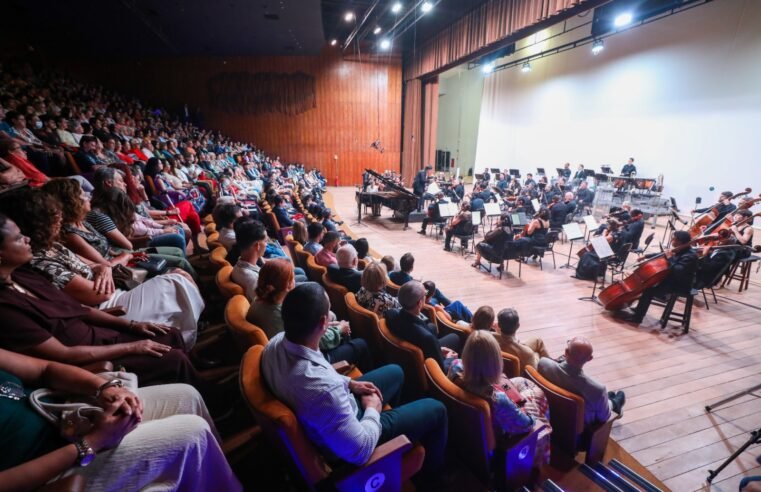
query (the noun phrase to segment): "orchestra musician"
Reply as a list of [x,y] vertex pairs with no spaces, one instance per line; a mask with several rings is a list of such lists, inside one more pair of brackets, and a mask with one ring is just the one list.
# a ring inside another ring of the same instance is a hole
[[591,207],[594,201],[595,193],[589,189],[587,181],[581,181],[581,182],[577,191],[576,194],[578,209],[582,210],[586,207]]
[[445,230],[445,241],[444,250],[450,252],[451,252],[451,240],[453,235],[465,235],[470,233],[472,229],[472,216],[470,203],[466,202],[463,202],[460,209]]
[[730,191],[725,191],[720,194],[718,201],[719,205],[715,207],[714,206],[692,210],[692,214],[696,214],[706,213],[715,208],[718,213],[717,217],[714,220],[708,227],[710,229],[714,225],[718,223],[722,220],[729,214],[735,211],[738,208],[731,202],[731,198],[735,195]]
[[[605,271],[605,267],[601,261],[598,254],[589,245],[588,250],[580,259],[577,265],[575,277],[579,279],[588,280],[594,280],[595,278],[603,275]],[[623,244],[621,230],[621,222],[615,218],[609,218],[601,235],[606,238],[613,252],[617,253]]]
[[413,183],[413,193],[419,197],[418,204],[418,211],[422,211],[423,200],[424,202],[423,196],[425,192],[428,181],[428,176],[432,175],[432,166],[426,165],[424,169],[418,172],[415,177]]
[[629,176],[636,175],[637,171],[636,167],[634,164],[634,158],[630,157],[627,162],[622,168],[621,172],[621,176]]
[[644,230],[645,224],[643,212],[637,208],[630,211],[630,220],[625,225],[622,235],[621,244],[632,243],[632,249],[638,249],[640,240]]
[[503,193],[507,191],[508,187],[508,182],[505,175],[501,173],[497,175],[497,180],[496,187]]
[[[527,256],[533,247],[546,246],[546,236],[550,226],[550,213],[548,209],[544,208],[537,212],[524,230],[511,245],[520,256]],[[535,258],[536,254],[531,257]]]
[[632,312],[622,312],[622,317],[637,324],[642,322],[654,297],[663,297],[674,293],[679,294],[688,294],[692,288],[698,266],[698,256],[690,246],[691,237],[688,231],[675,231],[672,237],[672,248],[663,253],[669,264],[669,272],[666,278],[658,284],[645,290],[640,298],[636,307]]
[[465,192],[464,186],[461,179],[455,178],[452,183],[452,186],[450,190],[450,197],[454,203],[459,203],[464,198]]
[[500,218],[499,226],[485,235],[484,241],[479,242],[476,246],[476,257],[474,262],[471,266],[478,268],[481,266],[481,257],[485,258],[491,263],[499,263],[498,271],[502,271],[503,253],[506,244],[513,239],[513,235],[510,218],[509,216],[503,214]]
[[524,182],[524,186],[527,187],[530,185],[532,185],[535,187],[537,183],[536,182],[533,178],[533,177],[532,173],[527,173],[526,178]]
[[586,176],[583,164],[579,164],[577,170],[574,175],[572,180],[574,184],[578,184],[577,185],[586,179]]
[[519,195],[521,192],[522,188],[518,179],[519,178],[513,177],[508,187],[507,188],[507,192],[511,195],[516,196],[514,195]]
[[440,213],[439,205],[447,203],[442,192],[438,192],[435,197],[435,201],[430,203],[427,209],[427,216],[423,220],[421,229],[417,232],[425,236],[427,227],[430,222],[437,223],[443,223]]
[[566,162],[563,167],[561,175],[558,177],[561,177],[567,179],[571,178],[571,174],[572,174],[570,167],[570,163]]
[[[751,248],[753,245],[753,236],[754,228],[752,227],[753,221],[753,213],[748,209],[741,209],[736,212],[733,217],[733,224],[729,229],[737,244],[748,247],[739,251],[738,258],[741,259],[749,257],[751,253]],[[746,221],[743,225],[737,226],[736,224],[741,221]]]

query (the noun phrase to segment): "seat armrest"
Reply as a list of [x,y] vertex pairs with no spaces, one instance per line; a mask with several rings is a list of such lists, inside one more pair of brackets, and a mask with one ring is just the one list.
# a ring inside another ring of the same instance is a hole
[[606,450],[613,423],[614,421],[619,419],[622,416],[612,411],[609,419],[605,422],[593,424],[585,430],[586,438],[586,455],[585,462],[590,465],[602,461]]
[[83,475],[73,474],[48,483],[36,490],[36,492],[84,492],[86,488],[86,480]]
[[109,372],[114,371],[114,367],[112,361],[99,361],[80,366],[80,367],[92,373],[96,374],[104,372]]
[[351,364],[344,360],[332,364],[333,367],[339,374],[346,375],[354,369],[354,365]]
[[412,448],[412,444],[405,435],[400,435],[376,448],[368,461],[360,466],[348,465],[342,465],[336,468],[330,478],[338,492],[346,492],[360,490],[401,490],[402,463],[403,455]]
[[500,442],[495,456],[499,458],[496,462],[495,479],[499,489],[512,490],[518,489],[530,483],[534,468],[540,468],[541,463],[535,463],[537,442],[539,433],[544,429],[545,425],[540,422],[535,422],[533,428],[528,432],[505,439]]

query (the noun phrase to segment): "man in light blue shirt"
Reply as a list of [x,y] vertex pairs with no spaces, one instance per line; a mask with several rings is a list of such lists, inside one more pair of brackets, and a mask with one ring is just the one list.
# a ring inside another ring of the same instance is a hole
[[322,286],[311,281],[296,286],[284,299],[282,313],[285,331],[273,337],[265,348],[262,358],[262,372],[265,380],[275,395],[295,413],[310,440],[328,457],[335,457],[356,465],[367,463],[377,445],[403,434],[413,441],[420,441],[427,451],[422,473],[427,477],[434,477],[441,472],[447,438],[447,409],[442,403],[428,398],[414,401],[387,411],[382,411],[383,404],[388,403],[395,407],[401,392],[404,376],[400,366],[388,365],[369,372],[357,380],[340,375],[324,357],[319,349],[319,340],[328,328],[330,302]]

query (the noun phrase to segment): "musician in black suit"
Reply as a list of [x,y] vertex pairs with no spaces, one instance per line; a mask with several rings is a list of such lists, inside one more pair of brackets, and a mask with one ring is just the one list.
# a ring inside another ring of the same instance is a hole
[[[719,203],[716,207],[718,214],[716,218],[708,227],[709,231],[712,226],[720,222],[729,214],[735,211],[738,208],[731,202],[731,198],[735,195],[730,191],[723,191],[719,197]],[[692,210],[692,214],[699,213],[697,214],[709,212],[714,207],[713,206],[705,208]]]
[[571,177],[570,163],[565,163],[559,177],[565,178],[568,179]]
[[672,238],[672,249],[665,251],[664,255],[667,259],[670,267],[667,277],[659,284],[644,291],[633,314],[625,314],[624,317],[638,324],[642,322],[654,297],[661,297],[675,293],[680,294],[688,294],[692,288],[698,266],[698,256],[689,245],[691,238],[688,231],[675,231]]
[[573,182],[575,183],[579,183],[585,180],[586,176],[583,164],[579,164],[576,172],[573,177]]
[[585,207],[591,207],[595,196],[594,192],[589,189],[587,181],[582,181],[580,184],[576,194],[577,201],[577,205],[581,210]]
[[432,166],[428,165],[422,170],[417,173],[413,181],[413,193],[419,197],[418,204],[418,211],[422,210],[423,200],[423,196],[425,192],[428,182],[428,177],[432,172]]
[[454,195],[453,200],[455,203],[459,203],[464,197],[465,193],[465,188],[460,179],[454,179],[452,190]]
[[386,311],[385,318],[389,330],[396,336],[413,344],[423,350],[423,358],[433,358],[445,372],[462,347],[462,343],[457,335],[452,333],[439,338],[435,326],[429,322],[421,313],[422,308],[426,300],[426,290],[419,281],[412,280],[402,285],[397,296],[402,309],[391,309]]
[[637,172],[636,166],[634,164],[634,158],[629,157],[627,164],[624,165],[621,171],[621,176],[631,176],[632,174],[636,174]]
[[440,223],[444,222],[441,217],[440,212],[439,205],[448,203],[444,198],[444,194],[440,192],[436,194],[436,200],[430,203],[427,210],[427,216],[423,219],[421,229],[417,232],[425,236],[427,227],[430,222],[436,223]]
[[628,224],[624,228],[621,239],[622,244],[631,243],[632,245],[632,249],[636,249],[639,247],[639,243],[644,230],[645,225],[644,216],[641,210],[637,209],[633,209],[630,213],[631,218]]
[[525,188],[531,184],[532,184],[535,186],[536,186],[536,182],[533,178],[533,177],[532,173],[527,173],[525,182],[524,183]]

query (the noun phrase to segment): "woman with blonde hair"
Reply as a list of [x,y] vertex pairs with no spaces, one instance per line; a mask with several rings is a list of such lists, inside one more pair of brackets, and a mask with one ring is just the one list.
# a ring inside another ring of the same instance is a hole
[[481,397],[489,402],[492,413],[492,422],[498,435],[508,435],[525,433],[532,429],[537,420],[545,427],[540,431],[537,442],[536,463],[548,463],[550,455],[550,438],[551,428],[549,420],[549,406],[544,393],[533,382],[521,377],[508,379],[503,373],[503,362],[499,345],[492,334],[484,330],[475,330],[469,335],[462,352],[462,358],[454,361],[449,367],[448,378],[463,389]]
[[401,306],[397,298],[388,293],[385,289],[387,282],[387,275],[386,266],[382,263],[371,261],[365,268],[362,273],[361,282],[362,286],[356,295],[356,299],[359,305],[378,314],[378,316],[383,317],[388,309],[401,309]]
[[301,220],[294,220],[292,234],[293,239],[303,246],[305,245],[308,240],[308,236],[306,224]]

